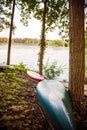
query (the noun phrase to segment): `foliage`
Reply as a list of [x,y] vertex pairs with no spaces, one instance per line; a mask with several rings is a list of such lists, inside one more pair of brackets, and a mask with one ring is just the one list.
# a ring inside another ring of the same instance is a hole
[[4,37],[2,38],[0,38],[0,43],[7,43],[8,39],[9,38]]
[[11,78],[15,78],[14,77],[16,74],[15,70],[25,72],[29,69],[22,63],[18,64],[20,65],[11,65],[1,66],[0,68],[2,72],[3,69],[3,71],[7,76],[7,77]]
[[55,61],[49,65],[48,61],[45,66],[44,64],[43,70],[43,74],[46,79],[55,79],[58,75],[59,77],[62,72],[63,74],[63,70],[61,66],[58,66],[56,61]]
[[19,0],[18,2],[17,0],[18,9],[20,9],[21,13],[20,12],[21,20],[20,21],[26,26],[28,26],[28,21],[31,17],[32,19],[32,13],[34,12],[36,4],[37,4],[37,0]]
[[87,39],[85,39],[85,48],[87,48]]
[[85,48],[85,55],[87,55],[87,48]]
[[10,25],[11,9],[11,4],[12,0],[0,0],[0,31],[2,31],[4,29],[8,28]]
[[49,45],[58,46],[63,46],[67,47],[68,46],[68,42],[67,42],[63,40],[51,40],[53,41],[49,42],[48,41]]
[[69,42],[67,41],[65,41],[64,46],[67,47],[69,46]]
[[87,49],[87,9],[85,9],[85,46]]
[[[9,78],[5,72],[1,72],[0,70],[0,130],[37,130],[46,130],[50,129],[51,130],[51,128],[48,123],[46,119],[47,118],[44,118],[43,114],[39,108],[38,103],[35,92],[36,87],[37,83],[27,78],[27,76],[25,72],[19,71],[15,69],[14,68],[12,72],[10,69],[11,73],[15,73],[15,76]],[[87,98],[86,100],[84,99],[86,101],[82,102],[82,106],[85,111],[85,118],[82,117],[84,117],[82,114],[82,116],[74,111],[75,118],[78,124],[75,125],[78,125],[78,130],[84,129],[86,130],[87,128],[87,117],[86,119],[87,111]],[[78,108],[79,110],[79,105]]]
[[24,72],[28,70],[28,69],[24,63],[23,65],[22,61],[19,65],[13,65],[15,69],[20,70],[18,71],[23,71]]
[[[36,105],[36,101],[34,95],[34,89],[36,84],[35,83],[30,81],[27,77],[26,73],[22,71],[19,71],[15,69],[11,70],[12,69],[8,68],[8,71],[6,67],[6,71],[5,72],[1,72],[0,70],[0,130],[7,130],[5,129],[14,130],[12,129],[19,130],[19,129],[26,130],[39,129],[43,127],[43,121],[42,116],[39,110],[38,111],[38,106]],[[15,72],[15,76],[9,77],[9,75],[7,74],[7,70],[12,76]],[[38,116],[37,117],[37,118],[34,117]]]
[[64,42],[59,40],[54,40],[52,43],[52,45],[59,46],[64,46]]
[[[46,30],[51,30],[52,31],[55,27],[59,25],[59,19],[62,19],[66,17],[64,16],[66,16],[68,12],[67,7],[66,5],[68,1],[66,0],[59,0],[61,1],[57,0],[55,1],[53,0],[47,0],[47,9],[46,14],[47,12],[46,19],[46,23],[47,27]],[[39,1],[35,9],[35,11],[34,15],[37,19],[42,20],[43,9],[43,5],[44,1]]]
[[5,67],[3,67],[5,73],[7,77],[12,78],[14,77],[16,73],[15,74],[14,67],[12,66],[7,67],[9,66]]
[[[41,34],[40,41],[40,48],[38,61],[39,63],[38,62],[39,68],[39,73],[42,75],[43,62],[44,54],[46,46],[46,39],[45,35],[46,37],[46,33],[48,30],[52,30],[51,31],[56,27],[60,25],[60,23],[64,23],[61,25],[64,25],[63,27],[65,26],[64,22],[65,23],[67,22],[67,18],[66,17],[68,13],[67,2],[69,1],[65,0],[59,0],[61,1],[57,0],[56,1],[54,0],[33,0],[35,1],[30,0],[26,1],[22,0],[21,4],[20,4],[21,6],[22,22],[27,24],[28,24],[28,18],[30,18],[30,16],[34,16],[34,17],[42,22]],[[64,31],[64,27],[63,29]]]
[[87,66],[86,64],[85,71],[85,76],[87,79]]
[[87,28],[85,31],[85,48],[87,48]]
[[[50,30],[52,31],[57,25],[58,27],[58,22],[59,22],[58,18],[59,18],[61,13],[61,16],[64,10],[63,5],[64,7],[65,2],[64,0],[58,1],[48,0],[44,0],[46,1],[42,1],[38,4],[38,8],[36,8],[34,15],[36,18],[42,21],[42,28],[41,35],[40,46],[39,61],[39,73],[42,74],[43,62],[44,54],[46,46],[45,36],[47,31]],[[40,5],[42,4],[43,6]]]
[[[32,45],[37,45],[39,43],[39,39],[33,38],[13,38],[12,42],[15,43],[19,43],[17,44],[21,43],[20,44],[22,43]],[[7,43],[8,42],[8,38],[4,37],[0,37],[0,43]]]
[[[43,0],[40,1],[36,0],[31,1],[33,0],[18,0],[20,1],[16,1],[16,3],[17,7],[21,10],[21,14],[20,14],[22,19],[21,20],[24,24],[24,25],[28,26],[28,19],[32,17],[33,16],[41,21],[42,23],[41,35],[40,42],[40,49],[38,61],[39,61],[39,72],[42,73],[43,60],[44,56],[45,46],[46,48],[45,35],[46,31],[51,30],[52,30],[61,23],[62,19],[64,19],[68,12],[67,6],[67,2],[69,1],[65,0],[59,0],[61,1],[57,0],[58,1],[50,0],[41,1]],[[8,55],[7,64],[11,63],[10,62],[10,56],[9,57]],[[8,0],[7,2],[8,6],[10,2],[10,5],[12,1],[10,0]],[[10,48],[9,50],[9,55],[10,55]],[[60,19],[61,17],[61,21]]]

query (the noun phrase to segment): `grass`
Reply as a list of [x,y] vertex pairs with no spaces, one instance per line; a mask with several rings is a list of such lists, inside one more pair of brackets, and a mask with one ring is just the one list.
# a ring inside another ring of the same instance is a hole
[[[0,130],[43,130],[44,119],[42,114],[40,110],[38,104],[37,106],[37,101],[35,93],[35,90],[37,83],[34,82],[27,78],[26,70],[21,64],[20,68],[19,66],[15,66],[15,68],[11,68],[1,69],[0,72]],[[47,121],[46,124],[48,124]]]
[[[9,68],[1,69],[0,67],[0,130],[48,130],[48,129],[52,130],[49,125],[48,122],[40,110],[38,105],[38,101],[36,97],[35,91],[37,84],[37,83],[29,79],[28,78],[26,72],[27,69],[25,68],[24,67],[22,63],[20,66],[16,66],[13,68]],[[78,130],[82,130],[80,128],[87,130],[87,114],[84,116],[77,115],[77,113],[75,113],[76,115],[76,117],[75,117],[78,123]],[[84,103],[82,107],[87,108]],[[86,102],[87,104],[87,99]],[[87,113],[87,111],[85,112]]]

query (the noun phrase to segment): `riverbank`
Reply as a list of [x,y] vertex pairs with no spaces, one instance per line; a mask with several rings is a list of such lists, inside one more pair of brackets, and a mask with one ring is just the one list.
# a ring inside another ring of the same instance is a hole
[[[26,44],[31,45],[39,45],[40,39],[34,38],[13,38],[12,41],[12,45],[14,43],[15,44],[19,44],[17,43],[21,44],[25,44],[26,46]],[[62,46],[65,47],[63,46],[68,47],[69,45],[69,43],[64,40],[57,40],[59,39],[55,40],[51,40],[49,39],[47,40],[46,41],[46,45],[58,46]],[[0,37],[0,43],[4,43],[2,44],[8,43],[9,39],[4,37]]]
[[[40,108],[39,107],[38,102],[35,91],[37,84],[37,82],[33,81],[32,80],[28,78],[26,71],[22,66],[22,68],[16,67],[16,69],[13,69],[13,68],[9,70],[9,69],[4,70],[0,69],[0,130],[52,130],[48,123],[47,119],[44,116]],[[86,130],[87,128],[87,112],[85,116],[86,117],[78,115],[74,112],[76,116],[75,116],[77,124],[77,130],[82,130],[82,129]],[[66,87],[66,84],[65,85]]]
[[[32,46],[21,44],[12,44],[11,48],[10,63],[11,64],[15,64],[19,65],[21,63],[23,64],[28,68],[32,70],[37,70],[38,72],[38,58],[39,50],[39,46]],[[57,65],[61,67],[64,71],[62,72],[64,72],[61,77],[63,77],[64,80],[67,80],[68,76],[69,60],[69,51],[68,47],[54,47],[50,46],[46,48],[44,56],[44,65],[49,64],[49,65],[55,62],[57,62]],[[6,64],[7,62],[7,52],[8,48],[7,44],[3,45],[0,45],[0,56],[1,54],[0,61],[1,66],[2,64]]]
[[26,72],[21,71],[17,70],[15,70],[15,73],[13,69],[9,71],[8,69],[4,71],[6,72],[0,70],[0,130],[48,130],[50,126],[49,125],[42,113],[38,105],[37,96],[36,98],[35,90],[37,83],[29,79],[28,78]]

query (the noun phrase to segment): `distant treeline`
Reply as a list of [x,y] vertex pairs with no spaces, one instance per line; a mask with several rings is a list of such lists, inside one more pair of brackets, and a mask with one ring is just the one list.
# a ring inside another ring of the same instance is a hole
[[[14,38],[13,40],[12,38],[12,43],[16,44],[17,43],[22,44],[20,43],[25,44],[34,45],[38,45],[39,43],[39,39],[29,38]],[[68,42],[67,42],[63,40],[46,40],[47,45],[52,46],[63,46],[67,47],[69,45]],[[2,37],[4,38],[0,38],[0,43],[5,43],[3,44],[8,43],[8,38]]]
[[[31,44],[38,44],[39,42],[39,40],[38,39],[28,38],[13,38],[12,41],[12,43],[18,43]],[[0,43],[8,43],[8,38],[2,37],[4,38],[0,38]]]

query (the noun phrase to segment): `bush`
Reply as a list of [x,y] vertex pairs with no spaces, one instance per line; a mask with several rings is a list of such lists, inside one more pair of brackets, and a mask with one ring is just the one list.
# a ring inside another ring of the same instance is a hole
[[87,37],[85,40],[85,48],[87,48]]
[[55,61],[49,65],[47,61],[47,63],[43,68],[43,74],[46,79],[53,79],[57,77],[58,75],[59,77],[62,72],[63,74],[63,70],[61,66],[58,66],[56,61]]
[[69,46],[69,43],[65,41],[65,42],[64,46],[67,47]]
[[22,61],[19,65],[13,65],[15,69],[22,71],[25,71],[25,73],[28,69],[24,63],[23,65]]
[[59,46],[64,46],[64,41],[62,40],[54,40],[52,43],[52,45]]
[[85,67],[85,76],[87,79],[87,64]]

